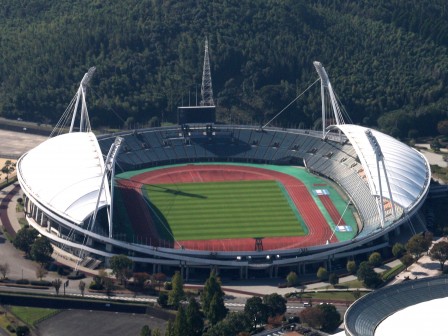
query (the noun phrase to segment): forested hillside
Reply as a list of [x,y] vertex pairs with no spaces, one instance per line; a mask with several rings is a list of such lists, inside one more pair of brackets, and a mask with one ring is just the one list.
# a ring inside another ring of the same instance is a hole
[[[209,39],[214,94],[220,122],[234,121],[262,123],[277,113],[318,78],[312,63],[315,59],[322,62],[342,103],[354,122],[378,128],[400,138],[437,134],[437,122],[448,118],[448,5],[446,0],[351,0],[256,0],[250,1],[232,0],[206,1],[122,0],[118,2],[95,0],[29,0],[25,1],[3,0],[0,9],[0,86],[0,116],[55,123],[62,114],[75,92],[84,73],[92,66],[97,66],[97,71],[89,89],[88,104],[93,126],[127,126],[133,123],[176,121],[176,106],[195,102],[195,91],[200,88],[205,36]],[[316,85],[284,113],[277,124],[288,126],[312,127],[320,112],[320,87]]]

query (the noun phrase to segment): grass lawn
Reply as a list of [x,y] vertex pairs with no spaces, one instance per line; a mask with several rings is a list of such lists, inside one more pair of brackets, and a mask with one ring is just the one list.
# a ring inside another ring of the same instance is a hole
[[56,309],[42,308],[28,307],[16,306],[12,306],[10,309],[11,312],[21,320],[29,325],[34,326],[35,323],[41,320],[53,316],[60,311]]
[[166,231],[170,229],[176,240],[198,240],[211,239],[297,236],[305,235],[306,231],[303,221],[282,187],[277,181],[238,181],[236,182],[219,182],[143,185],[142,191],[150,206],[152,214],[159,227],[159,234],[168,238],[172,235]]

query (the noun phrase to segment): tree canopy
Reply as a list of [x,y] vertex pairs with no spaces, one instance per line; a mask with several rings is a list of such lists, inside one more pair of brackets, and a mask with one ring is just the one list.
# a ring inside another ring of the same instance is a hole
[[52,260],[53,247],[50,242],[50,241],[47,237],[43,236],[37,238],[36,239],[32,245],[31,248],[30,254],[33,259],[34,260],[42,264],[46,264]]
[[443,270],[445,262],[448,260],[448,242],[443,240],[434,244],[429,253],[429,255],[431,259],[439,261],[441,269],[442,272]]
[[185,297],[185,293],[183,287],[183,281],[181,275],[179,271],[176,271],[173,277],[172,278],[172,288],[169,293],[168,296],[168,305],[173,306],[171,307],[178,308],[180,304],[180,303]]
[[224,293],[222,290],[220,281],[217,277],[215,271],[212,271],[209,276],[204,285],[203,291],[201,295],[201,299],[202,307],[204,314],[211,324],[215,324],[224,318],[227,314],[227,309],[224,304]]
[[112,270],[112,272],[121,283],[125,283],[127,279],[131,276],[131,272],[133,263],[132,260],[125,255],[116,255],[110,258],[110,266]]
[[29,256],[31,251],[31,248],[38,235],[38,234],[37,230],[36,230],[31,227],[28,226],[21,228],[17,233],[13,241],[13,245],[17,248],[25,252],[26,255]]
[[[445,0],[375,1],[324,0],[313,2],[300,0],[244,2],[232,0],[214,2],[145,0],[137,2],[128,0],[104,3],[62,0],[55,2],[31,0],[25,4],[12,0],[4,0],[0,10],[2,60],[0,67],[0,116],[55,123],[63,113],[88,67],[97,66],[97,71],[89,88],[88,104],[93,126],[126,126],[158,120],[176,122],[176,106],[194,99],[194,93],[201,81],[204,42],[206,35],[209,41],[212,78],[219,121],[261,122],[267,120],[284,107],[317,78],[311,61],[318,60],[324,64],[343,104],[354,122],[381,129],[397,137],[437,134],[437,123],[447,119],[448,82],[448,25]],[[302,124],[310,128],[318,117],[320,104],[317,86],[282,114],[276,123],[285,126]]]

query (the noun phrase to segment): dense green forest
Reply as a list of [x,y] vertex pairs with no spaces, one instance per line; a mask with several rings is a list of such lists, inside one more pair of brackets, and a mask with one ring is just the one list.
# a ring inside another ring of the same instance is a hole
[[[315,1],[297,0],[208,0],[144,0],[140,1],[62,0],[3,0],[0,9],[0,86],[0,115],[9,118],[22,118],[30,121],[55,123],[68,105],[84,73],[92,66],[97,66],[97,71],[89,87],[88,98],[89,111],[94,127],[106,126],[125,127],[137,123],[176,122],[176,106],[196,103],[196,90],[200,89],[205,36],[209,41],[214,94],[218,110],[218,121],[225,122],[263,123],[277,113],[318,78],[312,63],[315,59],[323,63],[337,94],[353,122],[377,128],[400,138],[433,135],[437,134],[437,122],[448,118],[448,3],[444,0],[320,0]],[[277,125],[311,127],[320,114],[320,87],[316,85],[292,106],[285,111],[277,121]]]

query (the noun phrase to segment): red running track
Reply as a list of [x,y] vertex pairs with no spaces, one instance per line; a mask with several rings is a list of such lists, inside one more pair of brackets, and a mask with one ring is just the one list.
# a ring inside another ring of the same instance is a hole
[[[137,213],[131,220],[139,223],[133,223],[133,227],[138,228],[140,233],[146,226],[155,241],[158,237],[154,224],[147,215],[149,211],[146,206],[146,210],[139,218],[138,214],[143,209],[141,202],[137,209],[137,198],[144,198],[141,194],[141,187],[145,184],[165,184],[231,181],[260,180],[276,180],[282,183],[302,217],[309,231],[308,235],[292,237],[267,237],[263,239],[263,250],[301,248],[325,244],[332,235],[331,242],[338,242],[336,238],[320,210],[303,182],[290,175],[271,170],[245,166],[219,165],[185,165],[146,172],[135,176],[128,180],[119,180],[118,185],[124,189],[132,189],[140,193],[140,197],[135,197],[137,193],[133,193],[131,200],[127,200],[128,211]],[[178,248],[182,247],[187,249],[217,251],[253,251],[255,247],[255,239],[249,238],[235,239],[197,240],[180,241],[173,247]]]
[[339,212],[336,208],[328,195],[319,195],[319,197],[327,211],[330,215],[335,225],[341,226],[345,226],[346,224],[344,220],[341,216]]

